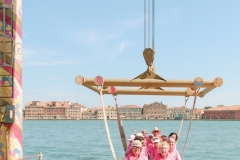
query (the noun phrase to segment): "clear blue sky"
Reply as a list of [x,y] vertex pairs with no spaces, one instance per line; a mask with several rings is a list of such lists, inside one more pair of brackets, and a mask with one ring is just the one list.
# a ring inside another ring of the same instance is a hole
[[[133,78],[146,70],[147,66],[142,55],[144,38],[143,0],[89,0],[85,1],[79,0],[64,1],[60,0],[23,0],[23,107],[28,102],[33,100],[46,101],[66,101],[77,102],[88,107],[99,107],[101,103],[99,95],[85,87],[75,84],[74,80],[77,75],[81,75],[87,78],[92,78],[99,75],[105,78]],[[212,91],[203,98],[198,98],[196,107],[201,108],[205,106],[228,105],[235,105],[240,104],[240,86],[238,82],[240,78],[240,0],[225,1],[211,0],[180,0],[155,0],[155,64],[158,74],[167,79],[186,79],[191,80],[199,76],[206,80],[212,80],[216,77],[221,77],[224,81],[223,86]],[[162,102],[170,107],[177,107],[184,104],[184,97],[148,96],[132,96],[118,95],[119,105],[135,104],[141,106],[157,101]],[[105,105],[115,105],[112,96],[104,95]],[[192,107],[193,96],[189,101],[187,107]]]

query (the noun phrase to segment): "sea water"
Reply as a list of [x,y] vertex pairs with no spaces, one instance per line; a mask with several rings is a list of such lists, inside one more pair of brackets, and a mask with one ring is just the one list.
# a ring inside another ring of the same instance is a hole
[[[36,155],[40,152],[43,154],[43,160],[113,160],[106,133],[105,125],[103,120],[23,120],[23,153],[25,157]],[[227,159],[230,160],[240,160],[239,151],[240,153],[240,121],[214,121],[194,120],[192,123],[184,155],[184,160],[223,160]],[[137,130],[137,132],[141,132],[141,130],[147,130],[149,135],[155,126],[162,130],[161,135],[169,135],[170,132],[178,132],[182,120],[123,120],[123,124],[127,140],[130,134],[134,134],[133,130]],[[117,120],[108,120],[108,124],[115,153],[118,159],[123,157],[124,153],[118,128]],[[181,133],[177,144],[177,148],[181,156],[183,150],[190,121],[183,121]]]

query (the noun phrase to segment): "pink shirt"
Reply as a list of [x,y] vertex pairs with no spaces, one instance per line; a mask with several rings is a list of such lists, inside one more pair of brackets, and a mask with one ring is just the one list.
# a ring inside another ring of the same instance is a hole
[[181,160],[180,154],[179,153],[176,148],[176,147],[171,151],[169,151],[169,153],[172,159],[170,160]]
[[159,151],[159,149],[152,145],[152,149],[150,151],[149,149],[150,160],[153,160],[155,156],[156,156]]
[[129,152],[126,157],[125,160],[148,160],[148,155],[145,154],[145,149],[142,149],[138,157],[135,157],[132,152],[132,151]]
[[169,153],[168,154],[166,158],[164,158],[159,154],[161,153],[157,153],[157,154],[154,158],[153,160],[173,160],[171,157]]

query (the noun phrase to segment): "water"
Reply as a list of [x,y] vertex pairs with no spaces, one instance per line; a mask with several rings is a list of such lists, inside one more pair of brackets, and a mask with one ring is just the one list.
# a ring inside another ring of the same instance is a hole
[[[43,160],[109,160],[113,159],[110,149],[103,120],[27,120],[23,120],[23,149],[24,157],[35,155],[39,152],[43,152]],[[239,159],[240,143],[239,133],[240,125],[240,121],[193,121],[188,141],[184,155],[184,160],[210,160]],[[133,130],[137,130],[139,132],[145,128],[149,133],[156,126],[161,130],[163,134],[167,135],[171,132],[178,132],[181,121],[171,120],[124,120],[123,123],[127,139],[131,133],[133,135]],[[124,154],[116,120],[110,120],[108,123],[114,148],[119,160]],[[189,121],[184,121],[181,134],[177,146],[178,151],[181,155],[188,129]]]

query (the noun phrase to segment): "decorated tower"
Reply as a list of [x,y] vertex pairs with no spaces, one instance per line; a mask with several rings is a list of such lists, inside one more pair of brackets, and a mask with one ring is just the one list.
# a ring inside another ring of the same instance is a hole
[[22,147],[22,0],[0,0],[0,127],[0,160],[17,160],[23,158]]

